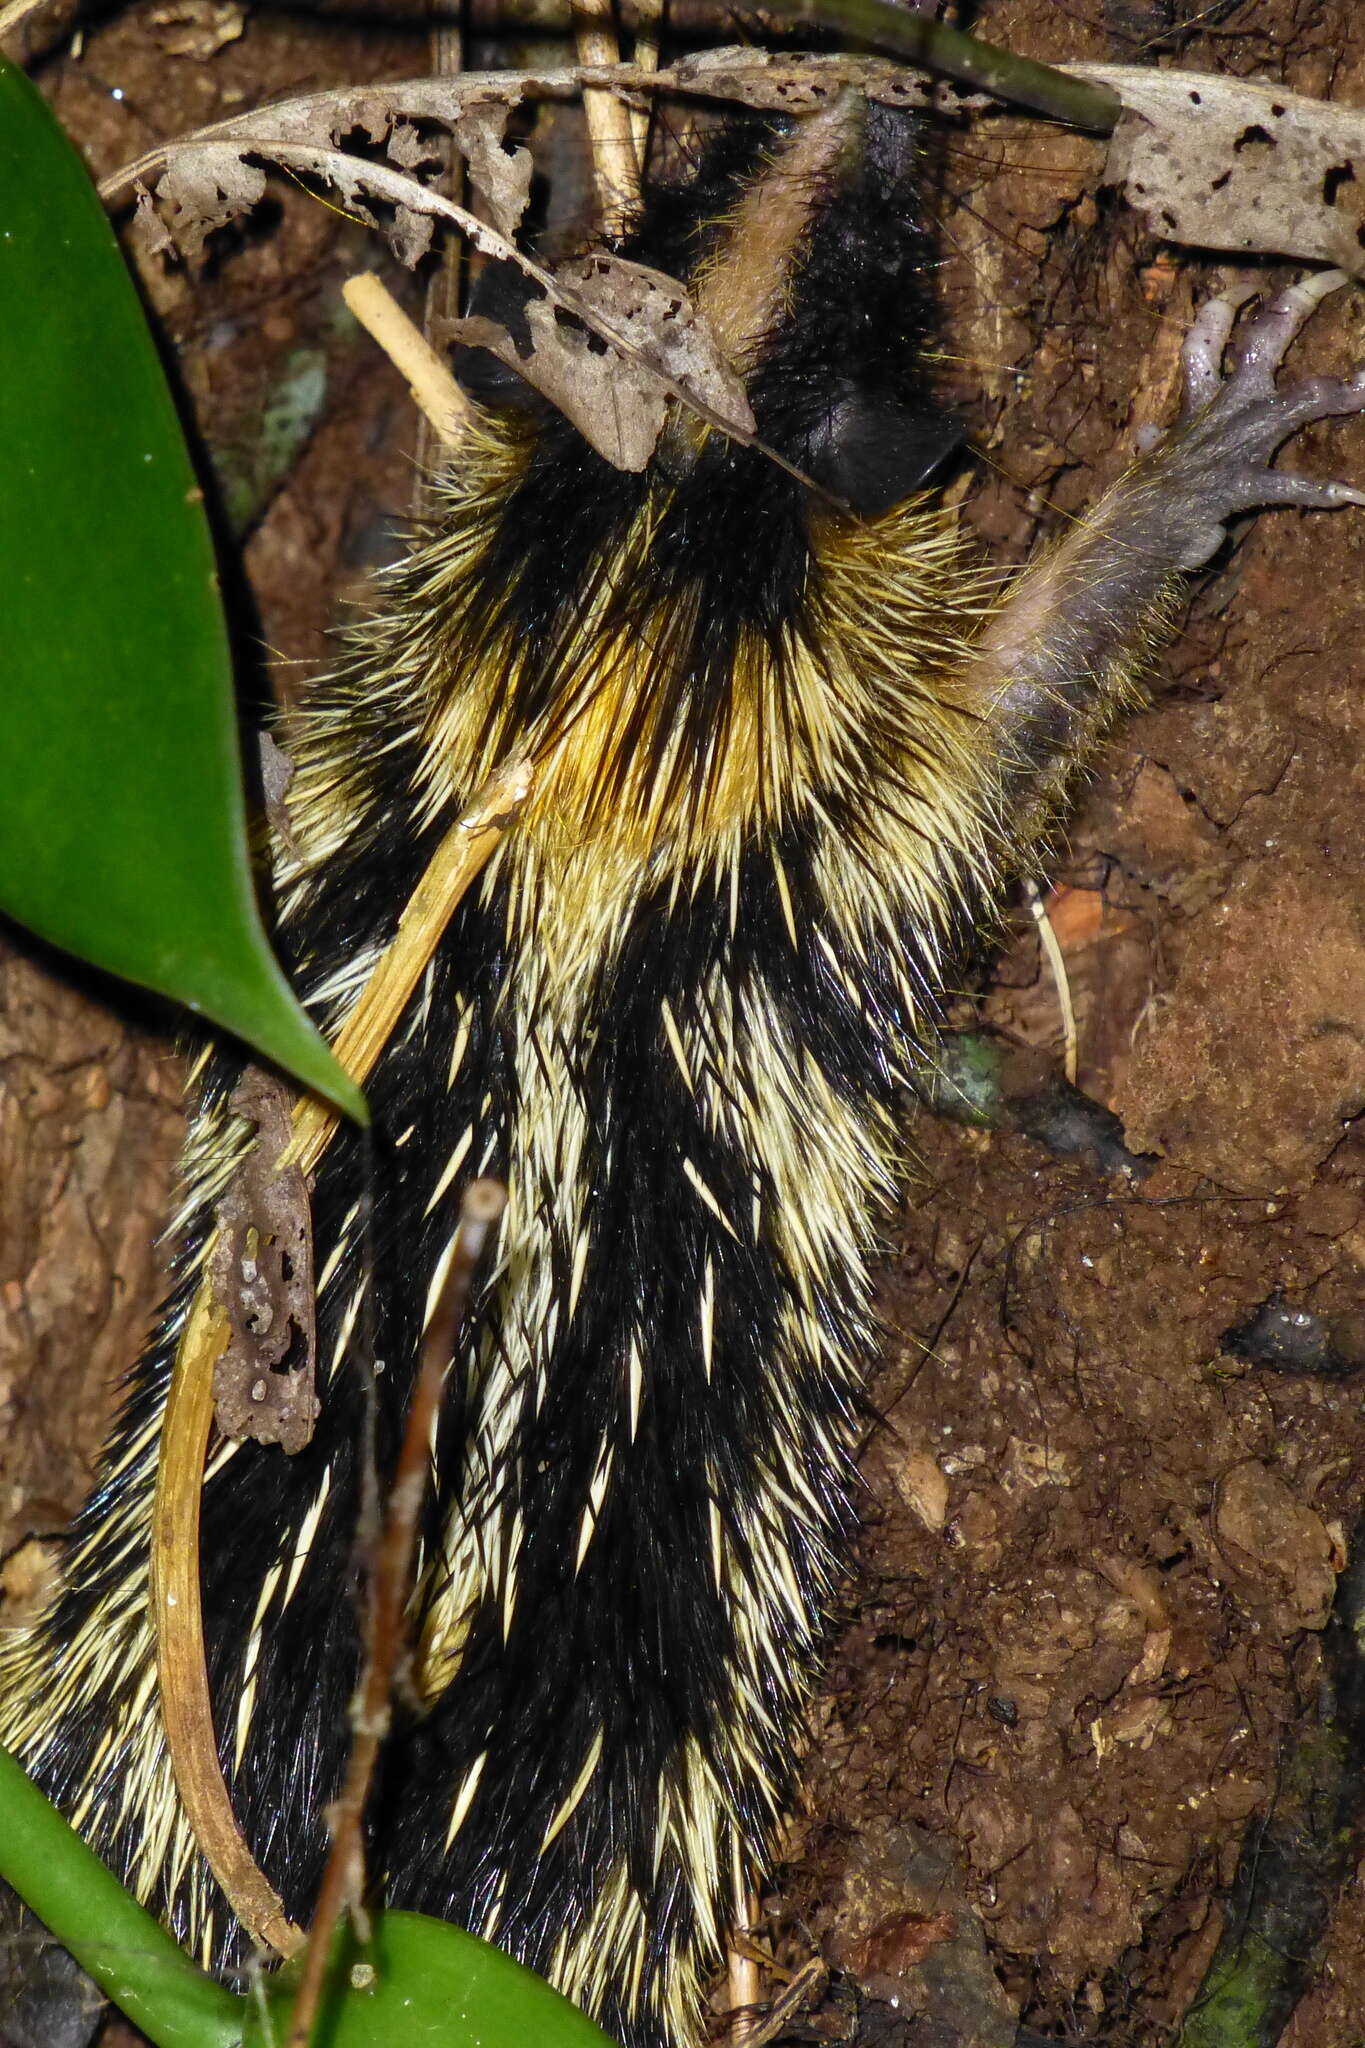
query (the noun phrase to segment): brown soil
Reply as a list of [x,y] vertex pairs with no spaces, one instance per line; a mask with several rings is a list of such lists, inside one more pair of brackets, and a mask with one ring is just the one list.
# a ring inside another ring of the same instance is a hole
[[[1259,522],[1196,594],[1187,628],[1156,669],[1152,704],[1110,746],[1071,826],[1050,908],[1077,1008],[1081,1085],[1121,1115],[1129,1145],[1161,1159],[1139,1187],[1088,1164],[1058,1163],[1030,1142],[919,1122],[922,1183],[902,1212],[883,1290],[893,1340],[873,1396],[882,1414],[862,1461],[869,1497],[859,1576],[832,1662],[777,1921],[897,1997],[906,2042],[1009,2043],[1017,2010],[1036,2029],[1121,2045],[1167,2041],[1200,1983],[1224,1920],[1223,1901],[1248,1826],[1273,1807],[1296,1727],[1317,1714],[1322,1625],[1365,1489],[1365,1414],[1357,1383],[1257,1371],[1228,1356],[1223,1337],[1273,1292],[1348,1322],[1358,1311],[1365,1254],[1365,1144],[1353,1124],[1365,1103],[1365,835],[1359,531],[1346,521],[1276,516]],[[967,509],[995,551],[1014,558],[1086,503],[1127,457],[1136,427],[1171,408],[1179,337],[1209,275],[1151,245],[1124,208],[1096,198],[1091,144],[1011,122],[950,165],[955,331],[993,472]],[[1365,36],[1348,8],[1315,9],[1313,24],[1270,5],[1223,8],[1208,35],[1179,41],[1180,61],[1356,100],[1365,89]],[[1041,57],[1128,60],[1163,23],[1157,9],[1003,3],[979,10],[979,33]],[[1285,2048],[1345,2048],[1360,2041],[1365,1958],[1355,1890],[1338,1910],[1318,1984],[1296,2014]],[[1060,1044],[1055,993],[1024,917],[988,975],[980,1009],[1025,1043]],[[981,1977],[968,1949],[944,1962],[946,1989],[897,1956],[896,1925],[948,1901],[958,1928],[983,1927],[1012,2010],[967,1994]],[[1359,355],[1361,313],[1340,301],[1303,344],[1304,363],[1339,366]],[[1295,463],[1353,471],[1360,441],[1333,429],[1308,438]]]
[[[1317,1711],[1323,1623],[1365,1496],[1365,1410],[1357,1381],[1253,1369],[1227,1352],[1225,1334],[1278,1289],[1356,1344],[1365,1231],[1365,836],[1365,527],[1356,515],[1277,515],[1250,528],[1196,592],[1186,630],[1155,667],[1152,702],[1104,754],[1057,860],[1050,910],[1078,1011],[1081,1085],[1121,1115],[1130,1146],[1159,1157],[1141,1182],[1051,1156],[1034,1142],[918,1121],[921,1179],[895,1222],[882,1292],[889,1337],[864,1453],[865,1532],[816,1719],[802,1800],[764,1930],[793,1970],[819,1948],[845,1975],[783,2038],[1007,2048],[1018,2025],[1133,2048],[1169,2041],[1208,1967],[1244,1836],[1276,1802],[1286,1755]],[[997,559],[1017,560],[1120,469],[1141,423],[1170,415],[1180,335],[1211,273],[1152,244],[1122,205],[1097,195],[1097,146],[1004,120],[945,161],[955,379],[989,464],[966,510]],[[164,1195],[173,1116],[165,1044],[62,985],[20,949],[0,958],[0,1120],[4,1167],[0,1393],[7,1429],[0,1544],[51,1530],[78,1500],[107,1407],[106,1374],[132,1351],[155,1286],[146,1247]],[[340,216],[286,191],[272,220],[187,271],[143,268],[200,429],[239,505],[255,504],[244,560],[281,687],[318,656],[338,599],[385,553],[410,497],[412,428],[399,382],[337,314],[340,278],[377,255]],[[195,0],[140,0],[83,35],[34,36],[38,77],[98,171],[219,112],[310,85],[424,69],[419,33]],[[1229,0],[1162,44],[1185,63],[1365,102],[1365,32],[1349,0]],[[1133,61],[1182,14],[1176,0],[989,0],[974,13],[979,33],[1043,58]],[[1357,2048],[1365,1990],[1359,1882],[1348,1887],[1284,2048]],[[1056,997],[1024,915],[962,1005],[1027,1044],[1057,1044]],[[1364,356],[1360,303],[1342,294],[1318,316],[1295,362],[1337,369]],[[1298,465],[1360,477],[1360,427],[1304,435]],[[326,400],[284,459],[264,423],[311,375]],[[29,1545],[10,1581],[41,1567]]]

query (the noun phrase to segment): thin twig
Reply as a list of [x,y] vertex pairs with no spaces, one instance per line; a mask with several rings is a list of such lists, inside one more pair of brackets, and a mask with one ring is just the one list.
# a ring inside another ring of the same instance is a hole
[[418,1525],[430,1478],[431,1437],[475,1272],[506,1202],[506,1190],[497,1180],[475,1180],[464,1193],[448,1274],[423,1340],[419,1370],[409,1406],[403,1441],[388,1500],[378,1554],[373,1563],[366,1621],[366,1665],[351,1709],[352,1741],[342,1793],[331,1812],[332,1842],[310,1930],[286,2048],[306,2048],[324,1986],[336,1929],[344,1912],[360,1902],[364,1888],[363,1819],[375,1768],[391,1723],[395,1677],[405,1648],[405,1623]]
[[757,1924],[759,1916],[759,1899],[751,1890],[738,1903],[743,1913],[743,1927],[732,1932],[727,1955],[727,2000],[731,2015],[730,2038],[734,2048],[742,2048],[748,2040],[761,1999],[762,1985],[758,1956],[744,1936]]
[[305,1938],[256,1862],[233,1811],[218,1756],[204,1646],[200,1578],[200,1511],[205,1455],[214,1413],[213,1368],[230,1338],[229,1320],[205,1282],[198,1290],[181,1339],[163,1423],[153,1518],[151,1559],[161,1713],[179,1794],[199,1847],[241,1922],[255,1941],[286,1957],[296,1953]]
[[[427,337],[442,332],[442,323],[457,319],[461,311],[466,266],[464,244],[459,235],[446,236],[438,264],[427,284],[423,329]],[[438,14],[439,0],[428,0],[429,10],[436,15],[429,36],[430,69],[433,76],[443,78],[462,74],[465,64],[465,35],[461,21]],[[434,459],[433,439],[442,440],[440,429],[425,418],[419,423],[415,509],[419,515],[432,512],[431,498],[437,465]],[[435,183],[456,203],[467,204],[465,164],[451,132],[438,139],[440,170]]]
[[344,300],[355,318],[407,379],[414,400],[439,440],[446,446],[455,446],[475,417],[473,408],[447,365],[374,272],[363,272],[348,279],[341,289]]
[[765,2014],[756,2017],[750,2022],[742,2040],[742,2048],[764,2048],[786,2030],[788,2022],[800,2011],[813,2005],[828,1978],[828,1965],[818,1956],[807,1961],[784,1988]]
[[[664,0],[640,0],[632,53],[636,68],[648,72],[656,71],[659,66],[664,12]],[[648,147],[651,113],[649,105],[643,104],[629,109],[636,163],[642,178],[647,167]]]
[[[459,902],[524,806],[531,789],[533,770],[520,758],[497,770],[441,841],[401,914],[396,934],[372,970],[361,995],[333,1043],[333,1052],[349,1076],[362,1085],[392,1034]],[[339,1122],[339,1112],[310,1094],[296,1108],[292,1142],[281,1162],[311,1173]]]
[[[610,241],[619,240],[638,212],[640,197],[640,166],[630,110],[614,91],[584,90],[583,98],[602,233]],[[620,53],[611,0],[573,0],[572,13],[576,51],[581,64],[594,67],[618,65]]]

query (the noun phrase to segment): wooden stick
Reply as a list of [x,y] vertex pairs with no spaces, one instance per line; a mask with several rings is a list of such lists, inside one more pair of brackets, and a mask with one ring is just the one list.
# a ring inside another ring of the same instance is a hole
[[[640,168],[630,110],[611,90],[585,89],[583,95],[601,227],[606,239],[618,239],[632,223],[640,204]],[[575,43],[580,65],[613,66],[619,63],[620,53],[610,0],[573,0],[572,11]]]
[[356,319],[406,378],[415,401],[440,441],[454,447],[475,418],[474,408],[445,363],[374,272],[363,272],[348,279],[342,288],[343,299]]
[[394,1680],[405,1642],[405,1620],[420,1514],[430,1480],[430,1448],[433,1429],[476,1268],[505,1205],[506,1189],[494,1179],[475,1180],[464,1193],[449,1272],[424,1336],[419,1374],[410,1401],[401,1451],[389,1494],[377,1558],[372,1559],[366,1633],[366,1665],[351,1709],[352,1739],[344,1786],[332,1815],[332,1842],[310,1931],[286,2048],[306,2048],[325,1982],[335,1931],[343,1913],[361,1902],[364,1890],[363,1821],[374,1771],[391,1723]]
[[756,1926],[759,1916],[759,1900],[752,1891],[747,1891],[735,1902],[742,1916],[742,1924],[732,1932],[727,1952],[727,2001],[731,2018],[728,2038],[733,2048],[742,2048],[748,2038],[761,1997],[762,1986],[758,1961],[747,1940],[750,1930]]
[[241,1922],[256,1943],[289,1957],[305,1940],[255,1860],[238,1825],[219,1764],[203,1640],[199,1562],[199,1529],[204,1457],[213,1415],[213,1369],[231,1334],[227,1316],[203,1284],[195,1297],[181,1341],[164,1417],[154,1508],[151,1558],[161,1711],[177,1786],[197,1844]]
[[[463,282],[467,267],[463,237],[448,235],[426,289],[423,331],[428,338],[443,333],[442,323],[455,320],[461,312]],[[434,21],[429,33],[429,68],[433,77],[452,77],[464,71],[465,37],[461,21],[448,17]],[[419,515],[429,512],[436,468],[433,441],[441,438],[424,417],[420,424],[415,485],[415,508]],[[467,204],[465,163],[451,133],[435,138],[440,163],[439,188],[458,204]],[[443,0],[428,0],[429,12],[438,13]]]
[[[356,1004],[332,1045],[336,1058],[353,1080],[363,1084],[396,1026],[454,910],[528,800],[533,775],[528,763],[518,759],[496,772],[441,841],[403,911],[395,936],[376,964]],[[309,1095],[296,1106],[292,1140],[280,1162],[311,1173],[339,1122],[339,1113],[319,1098]]]
[[[647,72],[657,71],[659,65],[661,32],[665,0],[639,0],[638,17],[634,33],[632,54],[635,67]],[[630,108],[630,119],[636,166],[642,180],[646,168],[651,112],[646,105]]]

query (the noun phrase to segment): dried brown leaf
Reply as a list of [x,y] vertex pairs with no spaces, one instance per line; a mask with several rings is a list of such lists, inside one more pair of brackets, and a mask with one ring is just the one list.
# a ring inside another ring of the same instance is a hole
[[1119,185],[1158,235],[1173,241],[1234,252],[1271,253],[1327,262],[1357,276],[1365,269],[1361,219],[1365,178],[1365,109],[1325,103],[1272,86],[1214,75],[1122,66],[1077,66],[1075,74],[1117,91],[1126,111],[1110,142],[1106,177]]
[[[743,441],[753,439],[754,423],[741,382],[727,364],[679,285],[661,274],[604,254],[551,273],[493,227],[389,163],[371,162],[337,149],[288,140],[275,133],[239,135],[227,144],[219,133],[164,146],[159,196],[172,199],[171,232],[180,246],[195,250],[214,226],[256,203],[265,189],[259,158],[331,184],[349,211],[388,237],[402,260],[413,263],[429,245],[435,219],[449,220],[486,256],[514,265],[539,288],[526,307],[538,385],[619,467],[642,468],[654,446],[669,398],[682,398],[711,424]],[[454,327],[457,338],[484,345],[528,375],[530,370],[501,326],[482,320]],[[595,352],[589,333],[611,353]]]
[[139,180],[135,186],[135,209],[133,230],[148,256],[173,255],[176,251],[176,243],[159,212],[152,192]]
[[560,320],[550,302],[543,298],[529,302],[524,312],[531,342],[529,353],[522,354],[506,327],[480,315],[443,323],[443,337],[469,347],[482,347],[517,371],[577,428],[603,457],[621,470],[641,471],[649,461],[665,419],[669,396],[653,375],[598,344],[595,350],[588,330],[579,324]]
[[429,136],[425,134],[411,121],[395,118],[384,145],[389,160],[401,169],[414,173],[424,170],[435,171],[441,169],[442,161],[440,150]]
[[[444,338],[486,349],[513,368],[565,415],[603,457],[625,471],[642,471],[654,452],[673,389],[679,389],[698,407],[744,438],[754,433],[754,421],[741,378],[727,362],[680,286],[666,275],[603,252],[560,266],[554,278],[576,307],[592,311],[591,326],[564,317],[547,298],[530,301],[524,309],[531,349],[523,354],[507,329],[483,316],[445,323]],[[630,343],[628,349],[604,349],[598,337],[606,330]]]
[[[266,130],[279,141],[334,150],[359,134],[403,168],[414,146],[411,134],[399,140],[400,128],[444,126],[462,148],[461,130],[469,120],[499,109],[511,111],[528,98],[576,99],[585,89],[609,90],[642,105],[659,93],[679,92],[794,114],[818,110],[852,85],[885,105],[916,105],[948,96],[954,106],[983,105],[881,60],[796,55],[784,57],[738,48],[703,53],[661,70],[626,65],[550,68],[543,71],[472,72],[343,88],[298,97],[234,116],[179,139],[174,148],[218,142],[241,145]],[[158,148],[106,178],[101,188],[108,197],[158,168],[166,153]],[[473,161],[485,144],[472,140],[466,153]],[[423,136],[422,152],[431,154]]]
[[277,1444],[294,1455],[309,1443],[320,1406],[315,1391],[316,1346],[311,1211],[307,1182],[298,1168],[277,1165],[291,1137],[291,1098],[281,1082],[250,1066],[231,1097],[231,1107],[256,1125],[258,1135],[215,1206],[216,1240],[208,1268],[212,1294],[227,1316],[231,1336],[214,1369],[215,1416],[220,1430],[228,1437]]
[[519,146],[508,152],[503,143],[511,107],[485,103],[472,105],[453,128],[454,140],[465,159],[473,183],[499,231],[511,238],[519,227],[529,199],[533,167],[530,151]]
[[706,408],[744,435],[755,430],[743,380],[724,355],[681,287],[664,273],[600,252],[561,266],[556,275],[583,302],[634,340],[642,355],[661,373],[676,382],[699,407]]
[[[947,92],[957,105],[981,105],[883,60],[794,54],[783,57],[738,46],[689,56],[673,66],[657,70],[631,65],[554,67],[539,71],[474,72],[335,89],[282,102],[269,109],[272,132],[296,140],[340,147],[344,137],[359,130],[378,146],[394,123],[403,119],[444,125],[453,132],[479,109],[514,109],[528,98],[576,98],[586,89],[610,89],[627,98],[651,98],[659,92],[682,92],[794,115],[818,110],[853,84],[885,104],[920,105]],[[257,115],[242,113],[204,132],[226,138],[245,132],[258,123]]]
[[230,143],[209,142],[170,158],[155,190],[170,239],[187,254],[196,255],[209,234],[235,217],[253,210],[266,193],[266,174],[257,164],[246,162],[243,150]]

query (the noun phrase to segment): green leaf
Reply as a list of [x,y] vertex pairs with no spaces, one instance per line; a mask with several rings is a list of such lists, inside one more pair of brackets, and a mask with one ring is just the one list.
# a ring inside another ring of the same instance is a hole
[[151,1916],[120,1885],[4,1749],[0,1747],[0,1873],[98,1984],[158,2048],[237,2048],[243,2035],[244,2004],[201,1971]]
[[[542,1979],[493,1946],[445,1922],[406,1912],[388,1911],[377,1918],[371,1943],[363,1948],[343,1929],[325,2000],[311,2034],[311,2048],[612,2048],[610,2036]],[[252,2003],[245,2048],[265,2048],[286,2038],[298,1964],[296,1960],[266,1982],[264,2004]]]
[[[158,2048],[276,2048],[287,2036],[300,1961],[261,1979],[245,1999],[233,1995],[207,1976],[111,1874],[4,1749],[0,1747],[0,1873],[105,1992]],[[372,1942],[362,1947],[346,1926],[339,1935],[329,1982],[311,2037],[313,2048],[569,2048],[614,2048],[609,2036],[553,1988],[504,1952],[448,1923],[403,1911],[377,1915]]]
[[133,284],[80,160],[23,74],[0,59],[0,763],[0,907],[57,946],[202,1011],[362,1122],[365,1102],[296,1001],[268,945],[255,899],[247,850],[230,661],[209,533],[181,430]]

